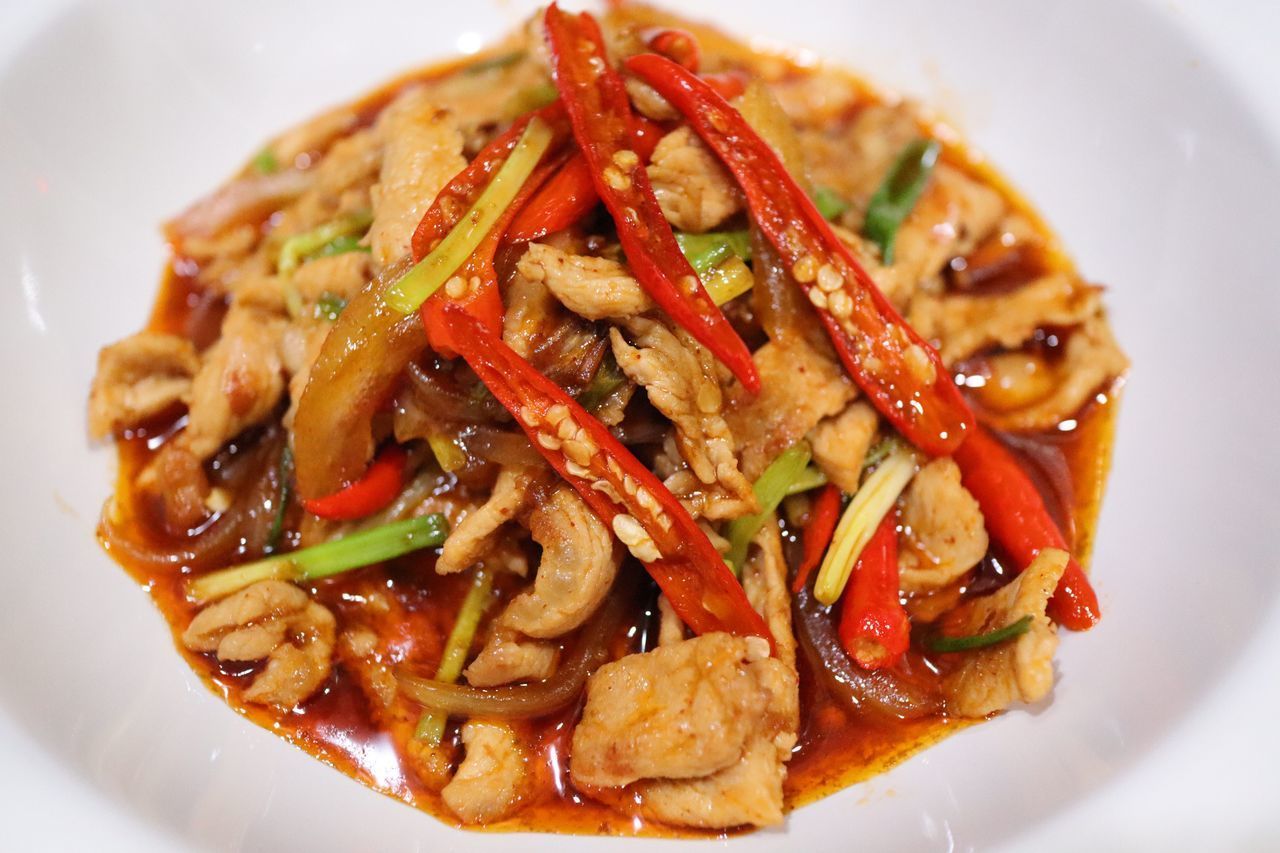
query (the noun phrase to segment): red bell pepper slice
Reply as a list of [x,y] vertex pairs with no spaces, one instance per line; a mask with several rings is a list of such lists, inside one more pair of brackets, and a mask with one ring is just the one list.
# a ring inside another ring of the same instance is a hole
[[[962,483],[979,504],[989,533],[999,549],[1013,561],[1015,571],[1022,572],[1042,548],[1058,548],[1070,553],[1065,538],[1051,517],[1036,487],[1011,453],[983,427],[976,427],[953,456],[961,471]],[[1073,630],[1088,630],[1100,620],[1100,610],[1096,594],[1089,580],[1076,560],[1071,558],[1048,605],[1048,613],[1054,621]]]
[[830,544],[841,513],[842,492],[835,484],[827,484],[813,504],[808,525],[804,528],[802,546],[802,559],[794,580],[792,590],[797,594],[804,588],[812,571],[820,564],[825,553]]
[[[518,215],[506,233],[510,242],[528,242],[572,226],[593,210],[600,201],[586,157],[579,152],[574,155],[545,185]],[[632,148],[646,164],[663,133],[659,126],[641,116],[634,116],[635,121],[632,130]]]
[[610,65],[598,23],[588,14],[572,15],[551,4],[544,17],[555,81],[578,143],[587,160],[596,190],[616,223],[620,244],[638,281],[658,306],[730,369],[748,391],[756,394],[761,383],[750,352],[706,291],[691,265],[681,252],[670,227],[662,213],[638,154],[630,146],[633,114],[621,75]]
[[453,336],[461,356],[504,407],[509,410],[536,449],[643,563],[686,625],[698,633],[719,631],[772,638],[762,618],[751,606],[744,591],[705,534],[665,486],[600,423],[552,381],[543,376],[479,321],[454,304],[445,304],[444,317],[456,327]]
[[386,507],[398,496],[402,488],[407,456],[404,450],[397,445],[392,445],[383,450],[360,478],[334,493],[317,499],[305,499],[301,502],[308,512],[325,519],[341,521],[354,520],[368,516]]
[[[427,256],[468,211],[513,150],[531,119],[536,115],[549,124],[559,137],[567,141],[569,130],[565,113],[558,102],[519,118],[505,131],[493,140],[459,173],[441,190],[418,224],[411,241],[411,252],[415,263]],[[503,311],[492,266],[492,257],[513,214],[529,196],[523,189],[508,212],[494,227],[468,263],[456,273],[466,282],[479,278],[478,286],[469,289],[462,301],[493,330],[501,330]],[[439,305],[450,298],[443,288],[424,303],[420,311],[430,346],[445,356],[452,354],[447,331],[439,315]],[[541,168],[526,182],[525,188],[536,189],[552,171]],[[560,138],[552,146],[560,144]]]
[[912,444],[931,455],[949,455],[963,441],[973,422],[973,415],[934,348],[905,323],[788,172],[774,151],[711,86],[675,63],[654,53],[629,57],[625,66],[665,97],[732,172],[745,194],[754,220],[779,253],[818,312],[844,366],[882,415]]
[[883,519],[856,562],[843,602],[838,632],[844,649],[863,669],[874,670],[893,666],[900,660],[910,644],[910,624],[908,615],[899,598],[899,575],[897,527],[898,523],[897,512],[890,512]]

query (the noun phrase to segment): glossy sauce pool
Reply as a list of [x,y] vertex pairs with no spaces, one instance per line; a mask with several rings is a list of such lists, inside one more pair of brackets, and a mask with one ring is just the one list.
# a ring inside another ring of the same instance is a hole
[[[236,711],[363,784],[431,813],[447,824],[460,825],[435,792],[417,779],[391,735],[376,720],[351,670],[337,657],[328,684],[302,706],[287,714],[243,702],[240,695],[261,665],[220,664],[210,656],[191,653],[175,642],[194,670]],[[801,721],[799,742],[789,763],[785,794],[791,809],[874,775],[968,724],[939,717],[911,722],[861,720],[846,712],[800,658]],[[1076,419],[1073,429],[1020,438],[1013,448],[1027,464],[1082,562],[1088,559],[1110,455],[1116,407],[1117,387],[1100,392]],[[532,755],[533,792],[515,818],[481,827],[487,830],[526,830],[627,835],[719,835],[667,827],[627,814],[625,792],[614,799],[617,809],[574,789],[567,772],[569,737],[580,706],[575,704],[550,717],[514,724]],[[436,576],[433,556],[427,551],[359,572],[358,591],[344,577],[312,587],[318,599],[337,614],[340,625],[362,590],[379,589],[395,597],[407,616],[403,624],[378,626],[379,633],[396,632],[408,656],[432,669],[469,583],[467,576]],[[135,478],[164,438],[181,425],[181,420],[160,418],[148,428],[133,431],[119,442],[120,464],[115,509],[124,530],[155,545],[181,551],[182,541],[163,539],[135,487]],[[185,334],[202,348],[216,339],[226,304],[197,285],[181,260],[166,275],[149,328]],[[142,584],[165,615],[177,640],[196,610],[182,594],[183,571],[147,566],[114,551],[112,555]],[[646,591],[633,624],[616,640],[617,652],[639,649],[652,623],[651,592]],[[1022,212],[1031,212],[1001,181],[962,149],[949,144],[946,158],[1000,188]],[[362,102],[370,119],[404,81],[398,81]],[[1041,262],[1070,268],[1062,257],[1050,253]],[[422,79],[447,73],[449,65],[406,79]],[[451,724],[445,739],[456,737],[456,721]],[[1056,245],[1046,229],[1045,246]]]

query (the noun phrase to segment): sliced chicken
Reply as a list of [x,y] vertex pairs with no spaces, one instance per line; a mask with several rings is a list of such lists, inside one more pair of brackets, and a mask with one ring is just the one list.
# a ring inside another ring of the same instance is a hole
[[648,816],[673,825],[712,829],[742,826],[769,826],[783,823],[785,760],[790,749],[782,750],[765,737],[755,736],[750,739],[741,758],[733,764],[717,772],[701,778],[673,780],[662,779],[643,782],[638,786],[641,811]]
[[440,792],[445,805],[464,822],[473,824],[494,822],[509,816],[519,808],[529,785],[528,758],[514,731],[506,724],[471,720],[463,724],[460,734],[466,754],[454,777]]
[[873,407],[864,401],[855,401],[836,416],[822,421],[808,434],[814,461],[830,481],[847,494],[853,495],[859,488],[864,460],[874,441],[878,426],[878,417]]
[[441,555],[436,564],[436,571],[441,574],[450,574],[464,571],[483,559],[496,543],[496,535],[501,527],[518,516],[531,501],[533,480],[529,473],[520,469],[504,468],[499,474],[489,498],[484,504],[463,518],[451,531],[443,546]]
[[672,329],[659,321],[634,317],[625,324],[634,345],[630,344],[616,328],[609,330],[615,358],[623,373],[647,390],[649,401],[674,424],[681,455],[702,484],[720,486],[725,492],[751,507],[755,504],[751,485],[738,468],[734,438],[723,415],[723,397],[717,375],[717,365],[711,353],[682,329]]
[[652,301],[621,263],[607,258],[569,253],[548,245],[532,242],[516,266],[519,273],[530,281],[542,283],[569,310],[589,320],[632,317],[654,308]]
[[1046,607],[1068,563],[1068,553],[1055,549],[1043,549],[1019,576],[993,594],[967,601],[943,619],[943,631],[950,636],[965,636],[989,632],[1009,625],[1027,616],[1033,617],[1030,630],[1013,639],[986,648],[965,652],[960,667],[946,678],[943,685],[948,712],[965,717],[980,718],[1005,709],[1015,702],[1032,703],[1048,695],[1053,686],[1053,656],[1058,643],[1056,628],[1046,615]]
[[688,126],[681,126],[662,138],[654,150],[647,172],[663,214],[675,228],[685,231],[699,233],[711,230],[742,209],[743,201],[734,180],[715,156]]
[[892,263],[888,267],[903,285],[913,292],[920,281],[939,274],[952,257],[965,254],[992,232],[1007,211],[1005,201],[997,191],[948,165],[938,165],[925,192],[899,230],[894,243]]
[[552,639],[580,627],[595,611],[611,587],[621,560],[621,550],[615,547],[614,536],[570,486],[560,486],[529,513],[528,526],[533,539],[543,548],[532,590],[522,593],[512,600],[500,618],[500,624],[530,637]]
[[775,516],[766,522],[754,538],[749,557],[742,571],[742,585],[753,608],[764,617],[774,640],[777,658],[794,669],[796,645],[791,622],[791,600],[787,579],[787,565],[782,549],[781,532]]
[[409,251],[411,238],[422,216],[448,181],[467,165],[462,153],[464,139],[452,114],[436,106],[427,90],[412,87],[399,96],[380,114],[376,128],[385,150],[379,180],[372,193],[374,218],[368,236],[375,263],[381,268],[392,264]]
[[902,503],[899,563],[901,589],[906,592],[923,593],[947,587],[975,566],[985,556],[989,544],[983,516],[977,502],[962,484],[959,467],[950,457],[942,457],[929,462],[917,474],[904,492]]
[[975,296],[959,294],[936,296],[918,296],[911,303],[907,321],[925,338],[940,342],[939,350],[944,362],[949,365],[991,347],[1017,348],[1030,339],[1036,330],[1045,327],[1078,325],[1099,312],[1101,291],[1062,273],[1053,273],[1007,294]]
[[243,693],[245,701],[291,708],[308,698],[328,678],[336,634],[336,622],[328,609],[310,599],[306,592],[287,582],[269,580],[259,582],[207,607],[196,615],[182,635],[183,644],[194,652],[214,652],[221,661],[251,661],[267,659],[266,667]]
[[187,399],[192,387],[192,379],[199,368],[199,358],[191,342],[179,336],[154,332],[141,332],[102,349],[98,357],[97,371],[91,387],[89,403],[89,428],[92,438],[99,439],[136,425]]
[[809,433],[823,419],[838,414],[856,396],[856,390],[838,363],[799,337],[791,337],[784,342],[770,342],[756,351],[753,357],[762,381],[762,391],[754,398],[747,397],[727,412],[726,418],[732,434],[738,442],[742,474],[753,482],[776,456]]
[[480,652],[464,671],[464,675],[471,686],[488,687],[523,681],[538,681],[548,678],[554,673],[558,655],[558,647],[553,643],[522,638],[515,632],[499,627],[493,632]]

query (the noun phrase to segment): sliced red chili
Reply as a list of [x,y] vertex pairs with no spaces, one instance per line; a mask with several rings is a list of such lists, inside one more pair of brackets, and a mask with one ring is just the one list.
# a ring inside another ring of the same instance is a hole
[[907,325],[787,171],[774,151],[712,87],[674,62],[654,53],[630,57],[625,65],[665,97],[732,172],[745,193],[752,216],[816,308],[845,367],[883,416],[912,444],[932,455],[948,455],[962,442],[973,421],[972,414],[934,348]]
[[503,406],[509,410],[533,445],[644,564],[683,621],[697,633],[720,631],[771,638],[768,629],[718,552],[677,499],[603,425],[580,406],[564,390],[538,372],[479,321],[455,305],[447,304],[443,312],[449,323],[456,325],[454,337],[460,354]]
[[892,666],[900,660],[910,644],[910,621],[899,597],[900,574],[898,559],[897,512],[890,512],[883,519],[856,562],[843,601],[839,627],[841,642],[848,654],[864,669],[873,670]]
[[831,541],[840,516],[842,492],[835,484],[827,484],[813,504],[808,525],[803,530],[802,559],[793,582],[793,592],[797,593],[804,588],[811,573],[820,563]]
[[674,28],[649,28],[640,33],[641,38],[649,49],[670,59],[692,72],[698,72],[700,64],[700,48],[694,36],[686,30]]
[[307,511],[319,517],[331,520],[354,520],[368,516],[386,507],[398,496],[402,487],[407,456],[404,450],[395,444],[383,450],[361,477],[337,492],[317,499],[303,499],[303,505]]
[[619,239],[634,276],[659,307],[729,368],[749,392],[759,391],[760,381],[751,354],[707,292],[677,244],[670,226],[662,213],[638,153],[630,145],[633,114],[621,75],[610,65],[599,26],[589,14],[570,15],[552,4],[544,16],[555,81],[578,143],[587,160],[596,190],[616,223]]
[[[1042,548],[1058,548],[1070,553],[1065,538],[1051,517],[1036,487],[1011,453],[985,429],[978,426],[955,453],[954,458],[960,468],[963,485],[976,499],[984,516],[987,529],[996,545],[1013,563],[1015,571],[1022,572]],[[1100,610],[1096,594],[1089,580],[1076,560],[1072,557],[1047,608],[1050,618],[1071,630],[1088,630],[1100,620]]]

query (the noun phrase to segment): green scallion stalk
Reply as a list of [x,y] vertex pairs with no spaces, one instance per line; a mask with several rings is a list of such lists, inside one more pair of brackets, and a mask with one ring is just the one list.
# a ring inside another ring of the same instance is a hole
[[529,122],[515,147],[471,208],[435,249],[384,292],[383,299],[389,306],[405,314],[415,311],[465,262],[511,202],[535,168],[550,144],[553,134],[546,123],[535,117]]
[[[448,638],[434,680],[454,684],[460,676],[481,620],[492,599],[493,578],[491,573],[479,568],[473,576],[472,584],[462,604]],[[447,719],[445,714],[429,711],[421,716],[415,730],[415,738],[426,742],[433,746],[440,744]]]
[[336,321],[347,305],[347,300],[340,296],[326,291],[318,298],[315,308],[315,316],[320,319],[325,319],[331,322]]
[[1033,623],[1033,615],[1027,615],[1001,628],[980,634],[957,637],[938,635],[930,636],[924,643],[933,651],[946,653],[968,651],[988,647],[1016,637],[1027,632]]
[[827,220],[832,221],[838,218],[851,207],[850,203],[830,187],[820,186],[813,192],[813,201],[821,215]]
[[755,281],[753,273],[740,257],[732,254],[729,258],[712,268],[708,273],[701,277],[705,289],[717,305],[723,305],[753,288]]
[[278,468],[279,488],[276,501],[276,512],[266,540],[265,553],[273,555],[278,548],[284,531],[284,524],[288,507],[291,500],[292,494],[293,461],[291,447],[286,443],[282,451]]
[[611,352],[606,352],[599,365],[593,377],[590,385],[578,396],[577,401],[587,411],[592,412],[599,408],[613,393],[625,383],[627,378],[620,368]]
[[203,603],[224,597],[262,580],[274,579],[295,582],[312,581],[394,558],[419,549],[442,545],[448,534],[449,526],[443,514],[433,513],[358,532],[337,540],[270,557],[211,573],[189,580],[186,585],[187,596],[196,603]]
[[360,244],[361,236],[354,234],[347,234],[335,238],[307,257],[307,259],[323,257],[329,257],[354,252],[371,253],[371,247]]
[[255,156],[251,162],[251,166],[257,173],[265,175],[273,174],[279,170],[280,166],[278,159],[273,150],[269,147],[263,149]]
[[277,257],[277,272],[282,282],[286,307],[291,317],[298,318],[303,314],[302,298],[292,281],[292,274],[303,261],[314,257],[339,239],[363,235],[372,222],[372,214],[367,211],[361,211],[337,219],[310,230],[290,237],[284,241]]
[[801,473],[786,489],[785,495],[790,496],[804,492],[826,485],[829,480],[823,471],[815,466],[808,466]]
[[467,463],[467,457],[465,452],[453,438],[440,434],[431,434],[427,439],[429,447],[442,471],[449,473],[457,471],[465,467]]
[[554,84],[548,81],[519,89],[507,100],[502,112],[511,117],[516,117],[550,105],[560,96]]
[[788,488],[804,474],[811,457],[810,445],[802,441],[789,447],[768,466],[753,485],[753,490],[760,508],[759,513],[733,520],[728,527],[726,534],[731,545],[725,560],[736,574],[740,573],[746,558],[750,542],[787,494]]
[[710,232],[699,234],[677,232],[675,236],[682,252],[700,277],[704,277],[715,267],[734,255],[744,260],[751,260],[751,246],[748,231],[740,231]]
[[865,236],[880,247],[884,264],[892,263],[894,241],[899,229],[920,198],[936,165],[942,147],[936,140],[919,139],[907,144],[870,201],[863,227]]

